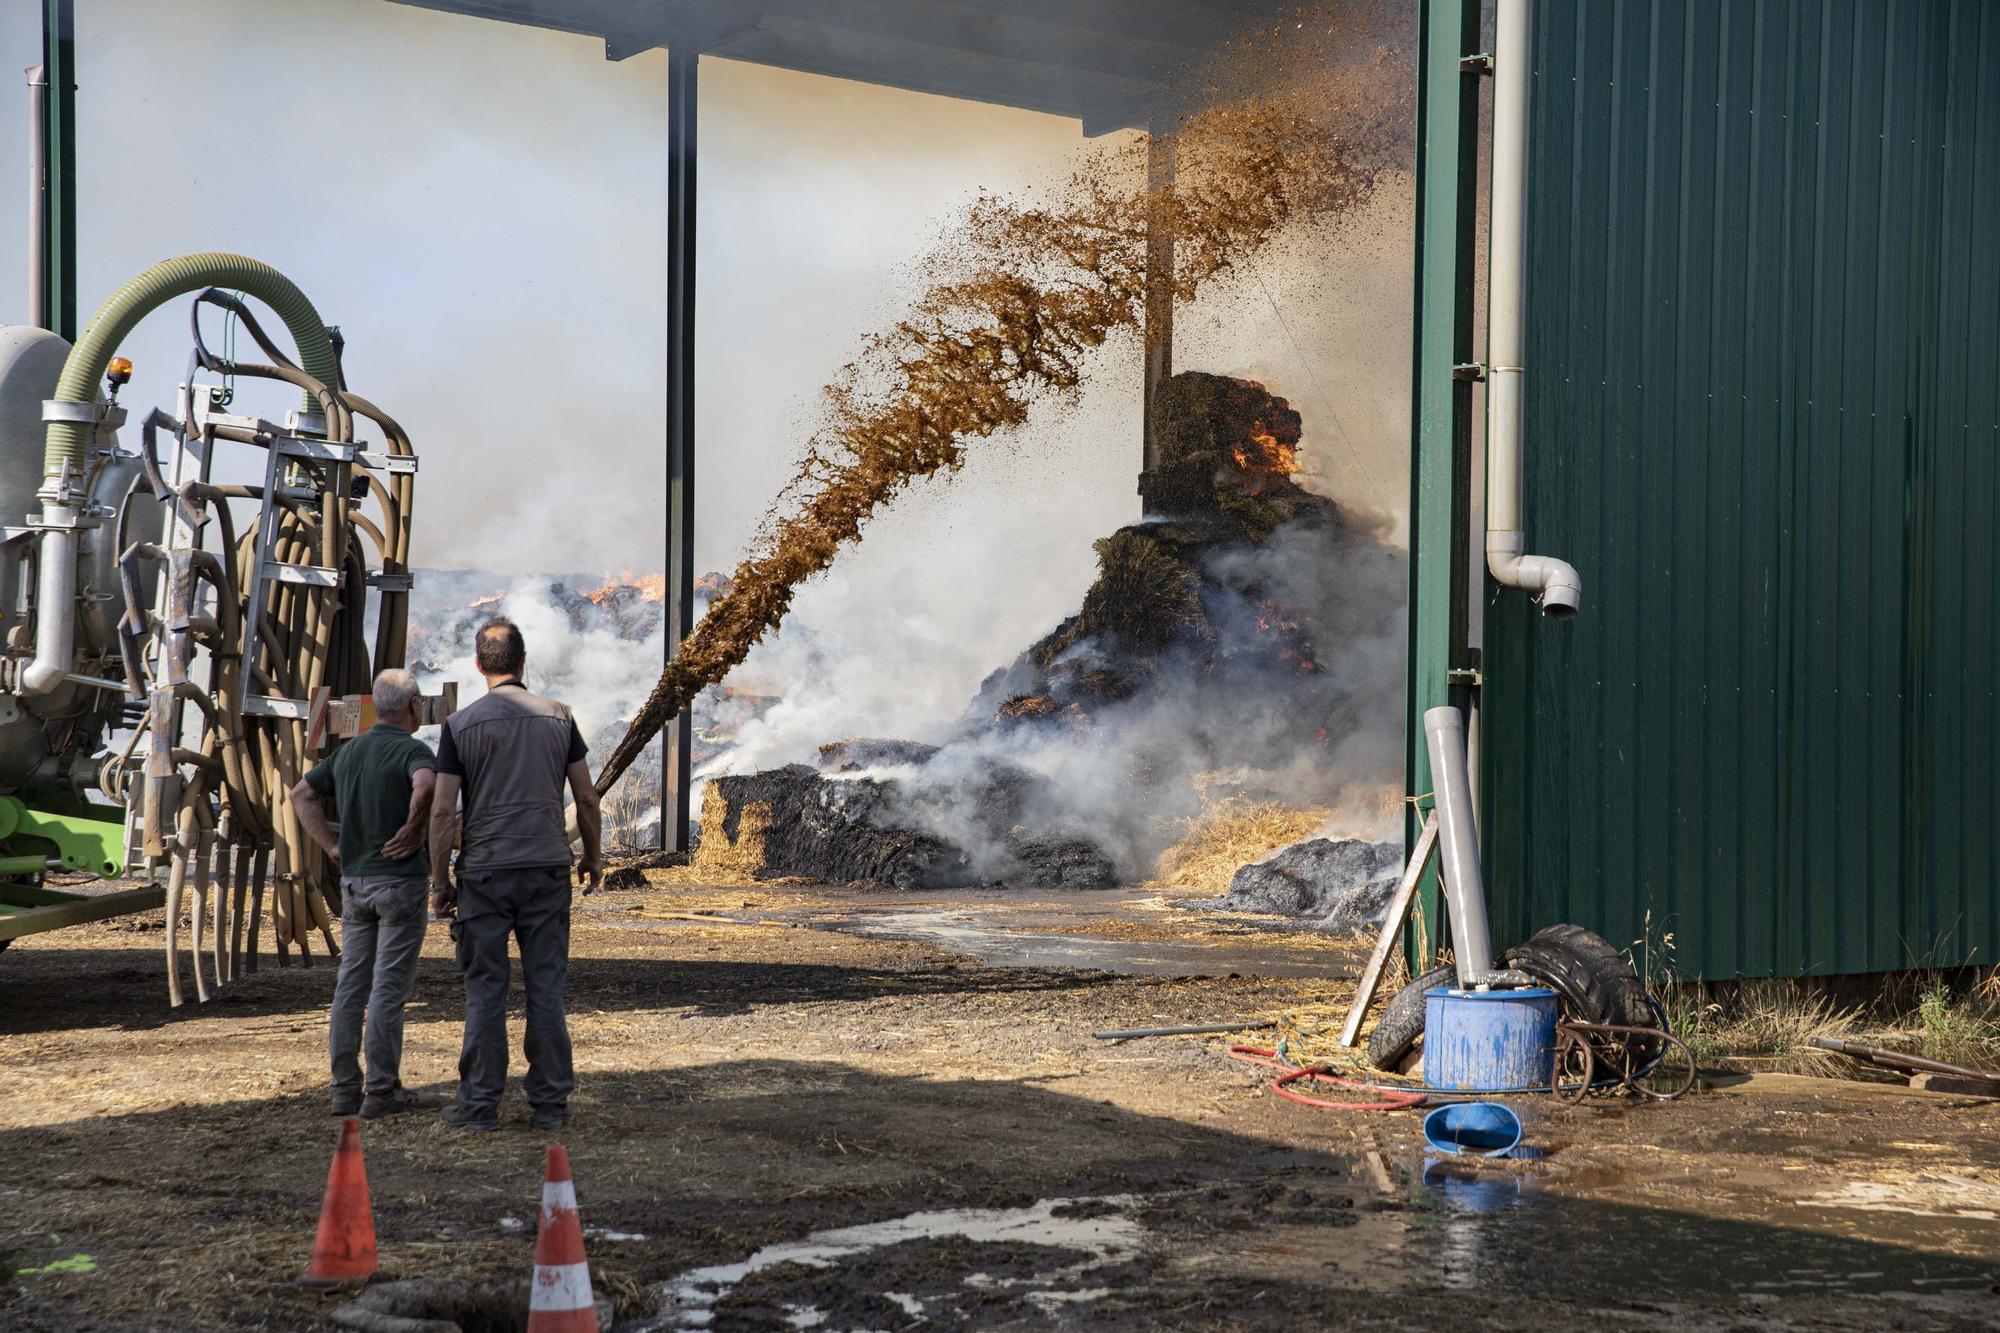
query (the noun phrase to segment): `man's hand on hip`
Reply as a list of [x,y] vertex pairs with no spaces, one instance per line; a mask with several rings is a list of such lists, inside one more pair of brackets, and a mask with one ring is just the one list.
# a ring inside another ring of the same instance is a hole
[[392,860],[407,860],[422,849],[427,827],[421,824],[402,826],[383,846],[382,851],[384,856]]

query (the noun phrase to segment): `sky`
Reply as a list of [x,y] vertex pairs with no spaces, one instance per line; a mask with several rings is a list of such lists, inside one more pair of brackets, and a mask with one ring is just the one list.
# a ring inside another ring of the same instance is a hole
[[[81,312],[149,263],[191,250],[235,250],[288,274],[345,333],[350,384],[403,422],[423,460],[416,498],[415,564],[525,576],[660,568],[663,542],[667,53],[657,50],[614,64],[595,40],[365,0],[77,0]],[[814,423],[818,389],[917,291],[916,264],[981,189],[1015,193],[1061,177],[1090,144],[1071,120],[706,58],[702,63],[697,372],[697,565],[732,567]],[[963,473],[915,486],[797,603],[793,616],[878,665],[925,661],[921,687],[869,668],[834,686],[879,692],[878,713],[937,712],[1072,609],[1094,573],[1093,540],[1138,517],[1140,350],[1117,342],[1102,350],[1081,400],[1037,409],[1027,428],[978,445]],[[1176,367],[1252,375],[1305,412],[1309,483],[1402,525],[1406,505],[1410,280],[1408,180],[1387,181],[1371,214],[1320,255],[1249,263],[1239,282],[1179,315]],[[143,323],[124,349],[138,367],[127,405],[171,405],[188,356],[183,302]],[[0,320],[24,317],[25,191],[0,212]],[[36,6],[0,5],[0,69],[40,59]],[[0,143],[25,146],[27,95],[0,96]],[[259,385],[264,413],[279,415],[289,398]]]

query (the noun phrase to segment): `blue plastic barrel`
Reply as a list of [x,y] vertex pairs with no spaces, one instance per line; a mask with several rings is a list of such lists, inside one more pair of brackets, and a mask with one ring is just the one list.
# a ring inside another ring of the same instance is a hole
[[1476,991],[1441,988],[1427,992],[1424,1044],[1424,1082],[1431,1087],[1487,1093],[1548,1090],[1551,1084],[1557,1005],[1556,993],[1546,988]]
[[1498,1157],[1511,1154],[1520,1143],[1522,1132],[1521,1122],[1511,1109],[1500,1103],[1483,1101],[1454,1103],[1437,1107],[1426,1115],[1422,1126],[1426,1139],[1433,1148],[1443,1152]]

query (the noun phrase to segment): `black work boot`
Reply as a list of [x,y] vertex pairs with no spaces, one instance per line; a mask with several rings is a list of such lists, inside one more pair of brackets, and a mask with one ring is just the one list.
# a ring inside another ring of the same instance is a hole
[[567,1127],[570,1122],[570,1114],[566,1106],[539,1106],[533,1110],[532,1123],[536,1129],[549,1132],[558,1131]]
[[389,1115],[430,1108],[437,1103],[399,1085],[384,1092],[368,1094],[362,1101],[359,1111],[360,1118],[370,1120]]
[[492,1109],[481,1110],[470,1108],[459,1102],[454,1102],[440,1113],[439,1120],[445,1127],[475,1132],[487,1132],[496,1131],[500,1128],[497,1113]]
[[330,1110],[332,1115],[343,1117],[357,1114],[361,1109],[363,1102],[362,1094],[358,1091],[337,1091],[332,1094],[330,1102]]

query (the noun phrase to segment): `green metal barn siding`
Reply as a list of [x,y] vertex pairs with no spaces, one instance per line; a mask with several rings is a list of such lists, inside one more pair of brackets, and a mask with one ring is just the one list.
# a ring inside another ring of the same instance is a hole
[[1540,620],[1518,592],[1488,596],[1485,627],[1486,827],[1496,934],[1505,939],[1556,920],[1586,923],[1621,945],[1638,937],[1646,912],[1676,936],[1681,969],[1710,977],[1840,973],[2000,959],[2000,739],[1995,452],[2000,446],[2000,2],[1542,0],[1536,7],[1531,173],[1526,520],[1529,548],[1569,558],[1585,577],[1585,608],[1568,624]]

